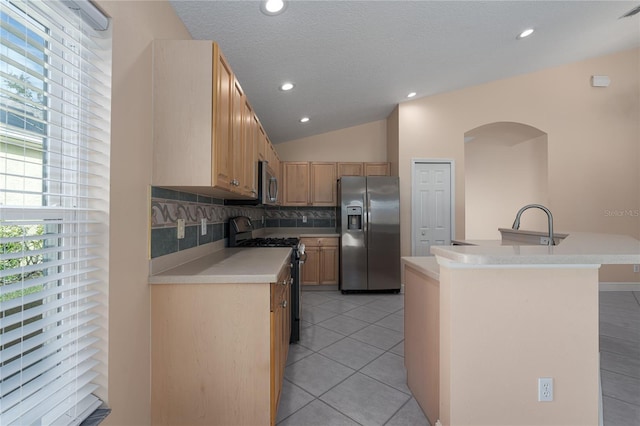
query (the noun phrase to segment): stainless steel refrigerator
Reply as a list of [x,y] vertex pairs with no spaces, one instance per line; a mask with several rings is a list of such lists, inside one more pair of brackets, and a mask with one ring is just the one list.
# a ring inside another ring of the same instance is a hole
[[375,176],[369,177],[347,176],[338,180],[338,210],[336,214],[337,231],[341,235],[340,258],[340,288],[342,292],[374,290],[387,290],[400,291],[400,248],[399,181],[398,177]]

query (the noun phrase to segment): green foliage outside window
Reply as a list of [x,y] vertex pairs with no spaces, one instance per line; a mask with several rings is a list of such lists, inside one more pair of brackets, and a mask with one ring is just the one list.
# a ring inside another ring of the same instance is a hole
[[[43,263],[43,255],[36,252],[44,248],[44,240],[40,238],[31,239],[28,237],[36,237],[44,234],[44,227],[41,225],[23,226],[0,226],[0,238],[5,239],[13,239],[9,242],[4,242],[0,244],[0,271],[8,271],[15,270],[16,273],[2,277],[1,285],[7,285],[22,281],[27,285],[29,279],[37,278],[44,275],[43,270],[37,270],[23,273],[19,269],[28,266]],[[37,292],[42,290],[43,285],[35,285],[0,296],[0,302],[13,299]],[[16,253],[22,253],[23,255],[19,257],[12,257],[6,256]]]

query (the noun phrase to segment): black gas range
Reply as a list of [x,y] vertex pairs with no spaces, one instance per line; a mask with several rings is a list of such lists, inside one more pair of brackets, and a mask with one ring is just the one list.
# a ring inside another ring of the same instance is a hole
[[292,248],[291,261],[291,275],[292,279],[291,290],[291,332],[290,343],[298,342],[300,337],[300,305],[301,301],[300,282],[300,266],[306,258],[304,251],[304,244],[301,244],[299,238],[289,237],[253,237],[253,227],[250,218],[242,216],[238,216],[230,219],[229,228],[229,247],[269,247]]
[[247,240],[243,240],[238,243],[237,247],[286,247],[297,248],[300,240],[298,238],[288,237],[270,237],[266,238],[262,237],[252,238]]

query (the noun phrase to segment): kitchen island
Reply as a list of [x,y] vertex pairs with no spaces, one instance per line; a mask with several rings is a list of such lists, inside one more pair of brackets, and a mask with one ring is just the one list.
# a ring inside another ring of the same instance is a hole
[[[409,387],[432,424],[438,419],[445,425],[491,424],[496,425],[598,425],[599,416],[598,270],[601,264],[640,264],[640,241],[627,236],[587,233],[570,233],[558,246],[520,245],[502,241],[481,242],[477,245],[445,246],[432,247],[435,258],[403,257],[405,290],[405,360]],[[538,378],[553,378],[553,401],[539,402]]]
[[[177,253],[173,260],[156,262],[156,266],[162,270],[149,277],[151,288],[152,363],[151,368],[151,423],[155,425],[187,424],[191,425],[274,424],[280,394],[290,335],[290,266],[291,248],[222,248],[182,264],[182,254]],[[194,253],[200,254],[214,248],[196,249]]]

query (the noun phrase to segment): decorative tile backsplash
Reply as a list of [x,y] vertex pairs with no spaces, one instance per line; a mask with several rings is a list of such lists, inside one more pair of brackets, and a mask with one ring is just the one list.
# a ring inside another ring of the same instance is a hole
[[[237,216],[247,216],[252,219],[254,229],[263,228],[262,218],[265,217],[264,227],[298,227],[335,228],[335,207],[278,207],[224,206],[224,200],[196,194],[156,187],[152,187],[150,212],[151,218],[151,259],[228,238],[229,218]],[[185,219],[185,238],[177,239],[177,219]],[[201,235],[201,218],[206,218],[207,226],[206,235]]]
[[[251,218],[255,229],[262,228],[262,217],[266,215],[263,207],[238,206],[223,206],[223,200],[195,194],[155,187],[152,187],[152,194],[150,210],[151,220],[151,258],[153,258],[209,243],[215,242],[228,237],[228,226],[230,217],[241,216],[247,216]],[[185,219],[185,239],[177,239],[177,219]],[[201,218],[206,218],[207,226],[207,235],[201,235]]]
[[265,210],[266,216],[266,227],[308,227],[335,228],[335,207],[272,207],[268,206]]

